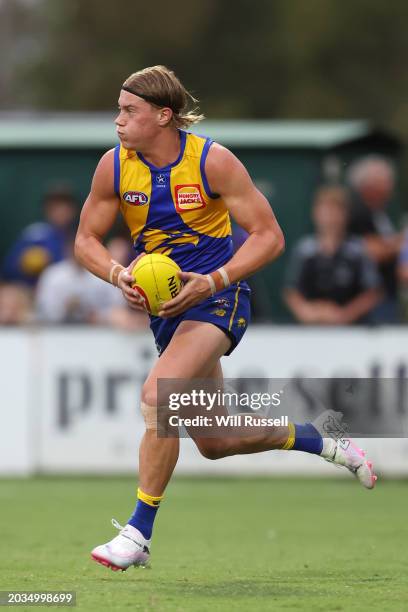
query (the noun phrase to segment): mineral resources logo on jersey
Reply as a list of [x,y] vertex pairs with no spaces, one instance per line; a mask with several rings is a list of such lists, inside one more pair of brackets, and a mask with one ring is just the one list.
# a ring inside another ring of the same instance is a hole
[[198,184],[187,184],[183,185],[175,185],[175,198],[176,210],[180,212],[197,209],[205,207],[205,202],[202,195],[200,185]]

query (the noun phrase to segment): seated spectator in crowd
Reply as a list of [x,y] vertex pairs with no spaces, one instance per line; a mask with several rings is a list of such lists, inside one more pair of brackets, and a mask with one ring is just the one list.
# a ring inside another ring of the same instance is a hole
[[66,243],[74,228],[78,212],[77,203],[69,190],[61,188],[53,190],[47,193],[44,199],[44,221],[31,224],[25,228],[7,253],[2,266],[2,277],[7,280],[20,282],[32,287],[36,285],[40,274],[49,264],[61,261],[65,256]]
[[400,254],[397,267],[397,276],[399,283],[399,291],[401,314],[401,318],[404,323],[408,322],[408,231],[405,235],[405,238]]
[[[84,268],[75,260],[73,250],[74,240],[72,236],[70,244],[68,256],[65,260],[51,265],[43,272],[37,285],[35,305],[36,309],[36,320],[42,323],[63,324],[67,323],[84,324],[100,324],[109,325],[129,331],[146,328],[148,324],[147,314],[129,308],[120,290],[107,282],[97,277]],[[127,261],[121,260],[121,256],[127,253],[122,244],[117,244],[120,239],[113,239],[113,247],[111,251],[117,261],[123,261],[123,265],[127,265]],[[110,251],[110,242],[106,246]]]
[[32,292],[26,287],[16,283],[4,283],[0,285],[0,325],[22,325],[32,322]]
[[358,239],[346,238],[348,215],[348,203],[346,191],[339,187],[323,187],[316,194],[313,206],[312,215],[316,231],[315,235],[303,238],[297,245],[292,254],[284,294],[284,298],[289,308],[297,320],[303,323],[338,325],[365,322],[368,315],[381,298],[381,281],[375,265],[366,254],[362,241]]
[[395,172],[392,164],[381,156],[372,155],[361,159],[352,164],[348,172],[347,181],[352,190],[353,200],[349,221],[348,234],[362,237],[369,255],[377,264],[381,275],[385,292],[384,298],[378,305],[372,314],[372,320],[376,323],[395,323],[398,317],[397,306],[397,287],[396,268],[398,256],[403,242],[403,235],[397,232],[387,212],[387,208],[395,188]]

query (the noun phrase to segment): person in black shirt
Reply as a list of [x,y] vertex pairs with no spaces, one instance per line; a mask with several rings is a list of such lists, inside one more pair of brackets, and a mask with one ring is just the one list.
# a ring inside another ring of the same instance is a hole
[[315,235],[302,238],[294,249],[288,271],[284,297],[289,308],[297,320],[303,323],[340,325],[366,321],[367,316],[381,298],[381,282],[376,266],[366,253],[362,241],[357,238],[346,238],[348,214],[348,201],[346,191],[339,187],[324,187],[319,190],[315,197],[312,214],[316,231]]
[[370,155],[353,162],[348,172],[347,180],[352,190],[353,202],[350,212],[348,227],[348,234],[359,236],[363,239],[368,254],[377,264],[383,283],[385,291],[384,298],[372,314],[372,320],[376,323],[395,323],[397,319],[397,275],[396,270],[398,257],[402,246],[403,238],[402,234],[397,232],[387,211],[387,207],[393,194],[395,183],[395,173],[392,164],[384,158],[376,155]]

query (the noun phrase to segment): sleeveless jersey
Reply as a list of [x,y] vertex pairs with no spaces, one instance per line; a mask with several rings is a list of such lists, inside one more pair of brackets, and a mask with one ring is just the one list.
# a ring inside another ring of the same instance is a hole
[[158,253],[168,255],[185,271],[208,273],[225,264],[233,255],[230,218],[225,203],[221,197],[211,192],[205,173],[205,162],[212,140],[179,129],[180,139],[180,152],[176,161],[166,167],[158,168],[147,161],[142,154],[119,145],[114,150],[114,189],[120,200],[121,211],[130,230],[136,253]]

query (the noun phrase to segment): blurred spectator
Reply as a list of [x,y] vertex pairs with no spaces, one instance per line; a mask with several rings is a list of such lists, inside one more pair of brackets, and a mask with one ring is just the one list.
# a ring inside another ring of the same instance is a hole
[[401,317],[403,322],[408,322],[408,231],[405,235],[405,239],[401,250],[398,262],[397,271],[397,275],[399,282],[399,292],[401,313]]
[[[75,260],[73,252],[73,237],[69,246],[68,256],[66,260],[51,265],[43,272],[38,283],[36,295],[36,319],[42,323],[72,323],[105,324],[127,330],[141,329],[147,327],[147,314],[129,309],[120,290],[86,270]],[[126,265],[127,261],[122,258],[128,254],[127,242],[120,238],[114,238],[107,246],[116,260]]]
[[130,241],[128,237],[117,235],[111,238],[108,242],[108,248],[113,260],[119,262],[123,265],[127,267],[130,263],[135,257],[135,254]]
[[346,191],[339,187],[323,187],[316,193],[312,214],[317,234],[302,239],[293,251],[284,295],[286,302],[293,314],[300,322],[311,324],[347,324],[357,322],[364,322],[364,318],[381,299],[380,278],[375,265],[366,254],[361,240],[345,238],[348,218],[348,203]]
[[25,286],[15,283],[5,283],[0,285],[0,325],[19,325],[31,322],[32,318],[32,298],[31,291]]
[[392,164],[386,159],[375,155],[362,158],[350,166],[347,179],[353,194],[353,203],[348,227],[349,234],[356,235],[363,237],[366,248],[370,256],[378,265],[385,291],[384,299],[380,302],[372,314],[372,321],[378,323],[395,323],[397,319],[397,285],[396,270],[397,260],[403,239],[402,234],[397,232],[387,212],[387,208],[395,188],[395,172]]
[[70,191],[64,188],[59,188],[47,193],[43,201],[44,221],[31,224],[25,228],[10,249],[3,262],[2,269],[3,278],[10,281],[17,281],[30,286],[35,286],[40,274],[48,265],[62,260],[65,255],[66,244],[75,226],[78,209],[76,201]]

